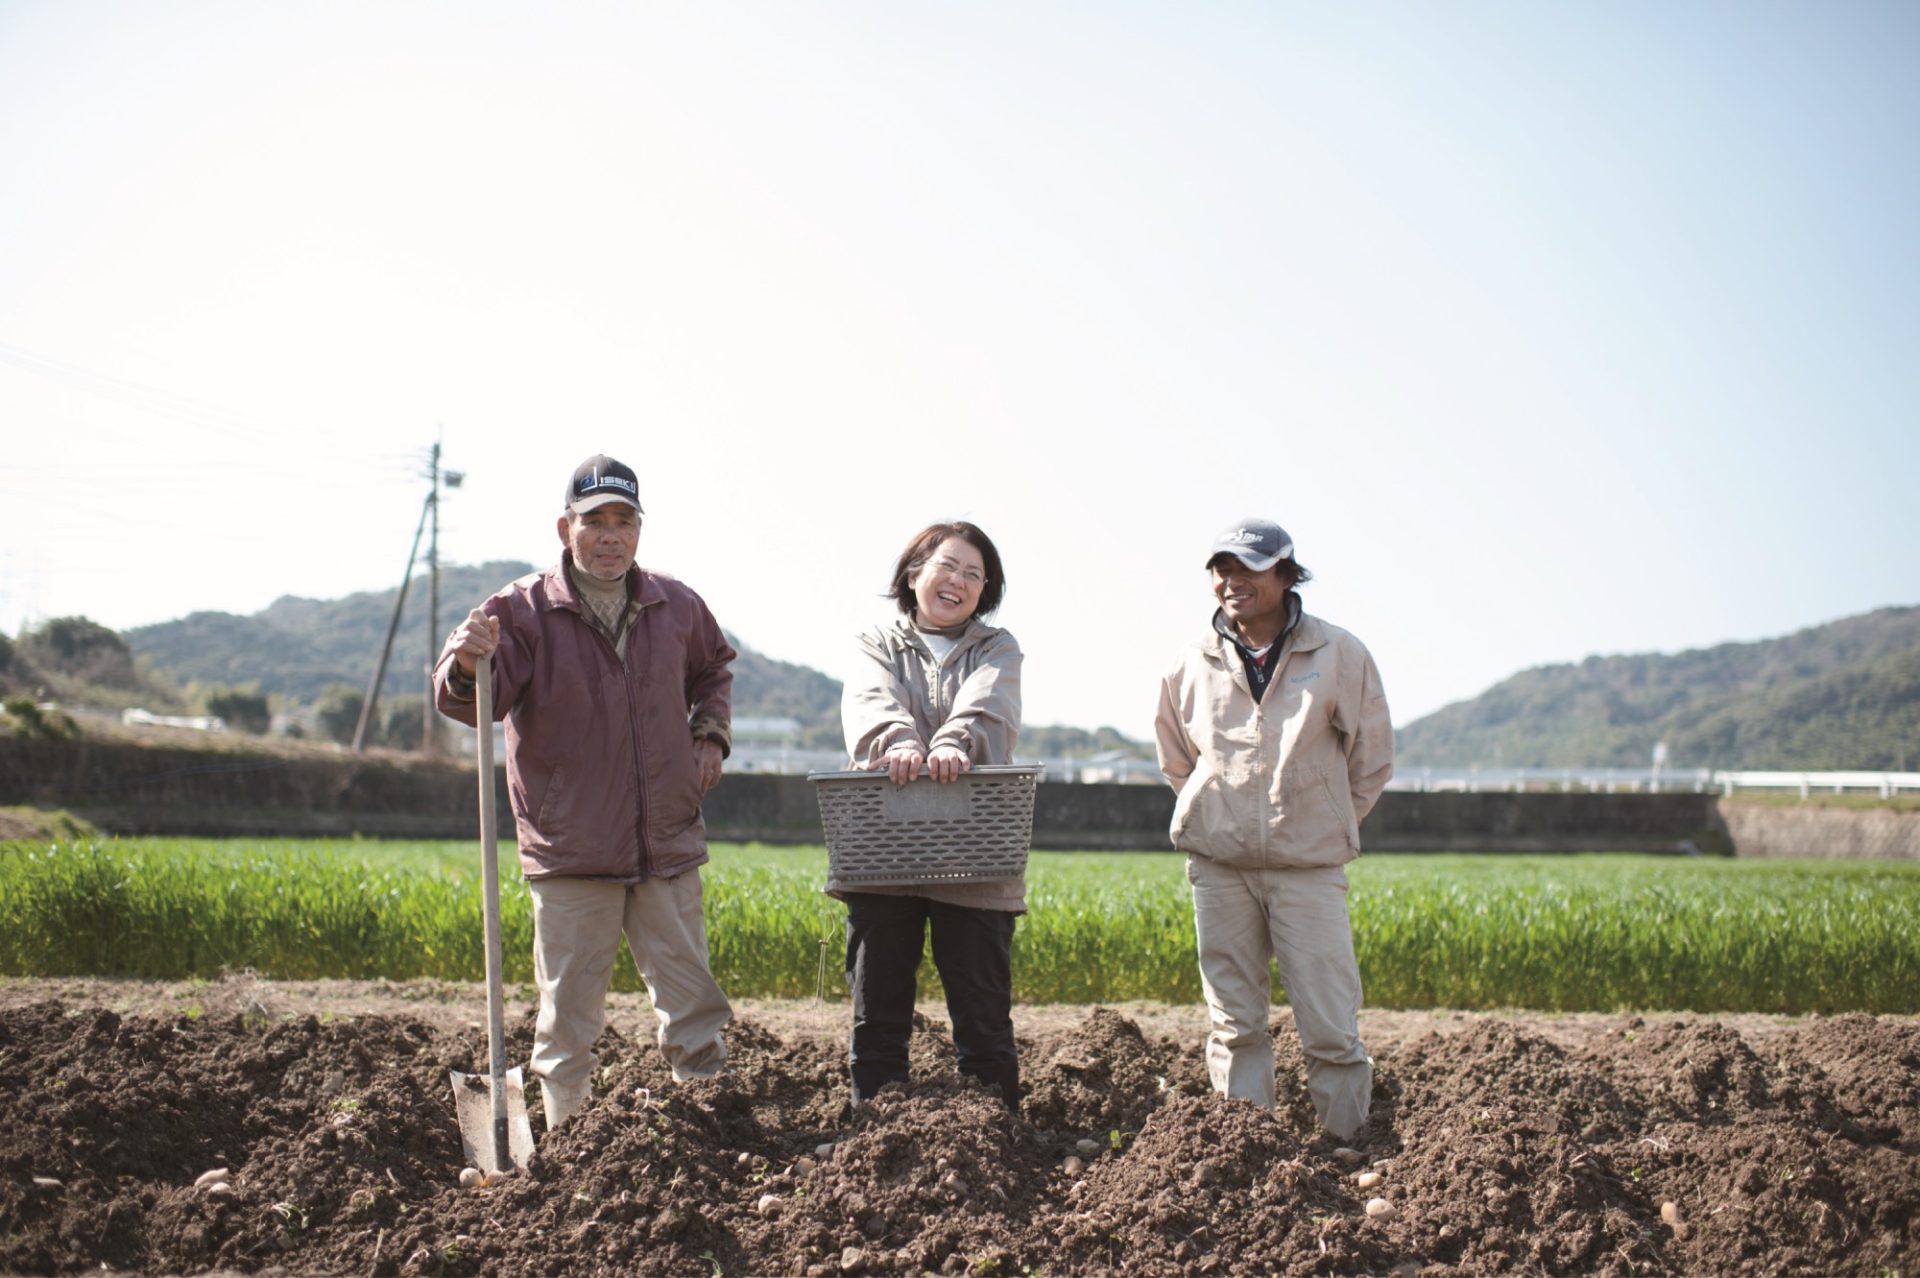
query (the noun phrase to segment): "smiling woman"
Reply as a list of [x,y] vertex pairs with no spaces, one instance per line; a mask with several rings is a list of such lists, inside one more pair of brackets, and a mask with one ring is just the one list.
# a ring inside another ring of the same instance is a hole
[[[1020,718],[1021,651],[1011,635],[979,619],[997,608],[1005,592],[1001,559],[990,537],[970,522],[931,524],[910,541],[896,561],[889,592],[902,616],[860,636],[861,660],[843,689],[843,723],[854,767],[888,773],[895,786],[953,783],[974,765],[1010,764]],[[1013,920],[1025,910],[1025,875],[1005,879],[853,888],[830,877],[825,890],[848,904],[847,974],[853,997],[852,1078],[856,1104],[890,1083],[907,1081],[917,969],[928,932],[952,1020],[959,1071],[998,1089],[1009,1107],[1019,1107],[1018,1066],[1011,1020]]]
[[912,587],[915,600],[915,615],[926,628],[936,630],[959,626],[974,613],[986,580],[983,556],[975,546],[959,538],[948,538],[941,543],[933,558],[924,563],[914,576]]
[[1004,597],[1005,581],[999,553],[991,539],[975,525],[963,521],[931,525],[913,539],[897,560],[889,592],[903,614],[928,608],[928,594],[937,594],[941,587],[959,587],[971,592],[972,606],[946,622],[938,616],[922,616],[921,621],[936,627],[960,623],[976,613],[983,616],[996,613]]

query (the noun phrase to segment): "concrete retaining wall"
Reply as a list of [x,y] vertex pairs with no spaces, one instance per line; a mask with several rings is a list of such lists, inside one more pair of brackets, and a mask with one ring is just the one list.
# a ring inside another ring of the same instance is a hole
[[1722,800],[1720,808],[1739,856],[1778,857],[1862,858],[1920,860],[1920,812],[1885,809],[1828,808],[1810,804],[1774,805]]
[[[476,784],[471,766],[388,757],[304,756],[146,746],[114,740],[40,741],[0,734],[0,804],[66,808],[113,833],[226,836],[364,835],[369,837],[476,838]],[[1393,791],[1385,795],[1361,831],[1368,851],[1568,852],[1581,851],[1701,852],[1769,856],[1920,856],[1920,813],[1743,804],[1695,794],[1422,793]],[[1173,797],[1163,786],[1041,784],[1037,797],[1033,846],[1045,849],[1165,850]],[[813,787],[804,778],[741,773],[726,777],[707,800],[708,831],[717,839],[818,843],[821,836]],[[496,788],[502,832],[512,832],[503,777]]]
[[[145,746],[86,737],[71,741],[45,741],[0,735],[0,804],[65,808],[111,833],[163,835],[365,835],[371,837],[477,837],[477,779],[471,767],[406,762],[402,758],[290,757],[263,753]],[[503,783],[500,810],[506,812]]]
[[1362,827],[1362,844],[1370,851],[1461,851],[1529,853],[1533,852],[1610,851],[1729,854],[1733,849],[1717,813],[1715,796],[1695,794],[1490,793],[1388,791]]

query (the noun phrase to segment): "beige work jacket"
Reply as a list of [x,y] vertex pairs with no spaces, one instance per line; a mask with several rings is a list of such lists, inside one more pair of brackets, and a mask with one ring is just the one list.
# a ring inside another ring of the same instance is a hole
[[[937,659],[909,617],[903,615],[858,635],[858,658],[844,685],[842,703],[843,729],[853,768],[872,768],[896,745],[915,744],[924,754],[941,745],[954,744],[976,765],[1012,764],[1020,720],[1022,652],[1011,633],[973,619],[944,660]],[[844,890],[923,896],[950,904],[1015,912],[1025,912],[1025,876],[987,882],[880,887],[827,883],[826,892],[837,896]]]
[[1359,824],[1391,778],[1393,745],[1388,708],[1377,668],[1364,645],[1349,632],[1303,613],[1285,642],[1263,702],[1255,702],[1238,652],[1230,641],[1214,630],[1188,647],[1162,681],[1155,734],[1160,767],[1178,794],[1169,832],[1175,848],[1231,866],[1253,869],[1322,867],[1343,864],[1360,854]]

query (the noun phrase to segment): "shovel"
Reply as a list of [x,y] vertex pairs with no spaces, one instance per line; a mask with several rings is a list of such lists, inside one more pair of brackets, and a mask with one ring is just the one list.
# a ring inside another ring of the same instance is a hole
[[496,823],[491,674],[491,657],[481,656],[475,672],[478,743],[480,825],[483,859],[485,966],[488,991],[489,1075],[471,1075],[452,1071],[451,1077],[465,1156],[469,1163],[489,1175],[523,1167],[535,1148],[525,1102],[522,1069],[507,1069],[504,1033],[501,920]]

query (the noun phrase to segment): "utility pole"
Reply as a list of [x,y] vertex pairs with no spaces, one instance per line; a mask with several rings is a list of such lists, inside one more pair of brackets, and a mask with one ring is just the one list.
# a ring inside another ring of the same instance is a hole
[[394,610],[389,622],[375,673],[369,683],[351,747],[354,753],[363,753],[369,726],[373,720],[380,688],[388,665],[393,641],[400,620],[430,506],[423,504],[420,521],[416,528]]
[[427,668],[428,679],[423,697],[423,727],[422,750],[431,756],[437,748],[430,671],[438,652],[438,506],[440,487],[457,488],[464,482],[464,472],[440,469],[440,442],[436,439],[429,452],[429,489],[411,545],[405,571],[385,635],[375,672],[367,688],[351,748],[356,753],[363,752],[370,727],[375,721],[377,704],[423,536],[431,525],[428,635],[431,647]]
[[463,485],[465,472],[441,468],[441,443],[438,436],[430,451],[429,466],[430,490],[428,500],[431,513],[428,559],[429,569],[429,601],[427,621],[427,655],[421,748],[424,755],[431,757],[438,756],[441,731],[433,705],[432,672],[443,642],[439,624],[440,580],[440,562],[438,551],[440,489],[457,489]]
[[429,455],[429,474],[430,488],[427,500],[431,516],[431,530],[428,555],[429,575],[429,598],[427,620],[427,638],[428,646],[423,695],[421,752],[427,759],[437,755],[437,717],[433,706],[432,672],[439,650],[439,559],[438,554],[440,466],[441,443],[438,433]]
[[431,547],[430,609],[428,627],[428,658],[426,676],[426,697],[424,706],[423,749],[428,756],[437,755],[442,729],[438,728],[432,693],[432,671],[444,641],[438,623],[440,565],[437,547],[438,540],[440,488],[457,489],[462,486],[465,476],[463,471],[440,468],[440,447],[437,441],[433,451],[435,482],[433,497],[433,536]]

